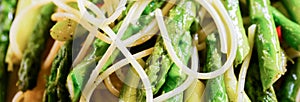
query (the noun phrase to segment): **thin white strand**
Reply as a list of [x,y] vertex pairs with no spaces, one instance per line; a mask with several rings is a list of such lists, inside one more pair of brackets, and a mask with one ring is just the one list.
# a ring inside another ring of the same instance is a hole
[[[106,78],[114,72],[118,70],[124,66],[130,63],[126,60],[128,59],[123,59],[119,61],[111,66],[100,75],[98,76],[96,80],[97,80],[95,84],[100,84],[103,80],[104,79]],[[152,53],[153,49],[154,48],[149,48],[149,49],[142,51],[133,55],[135,59],[139,59],[149,55]]]
[[127,0],[121,0],[117,8],[116,9],[116,10],[108,19],[104,20],[104,24],[109,24],[115,21],[122,13],[122,11],[123,11],[127,8],[125,7]]
[[102,18],[106,18],[104,13],[102,12],[104,11],[102,11],[93,3],[87,0],[85,2],[85,6],[87,6],[92,12],[96,14],[96,16]]
[[241,67],[240,73],[239,76],[238,83],[237,94],[238,92],[237,100],[239,101],[243,101],[244,97],[243,99],[244,95],[243,96],[244,92],[244,89],[246,76],[247,72],[250,62],[252,54],[254,42],[254,37],[256,29],[256,25],[251,25],[248,30],[248,39],[250,47],[250,51],[248,55],[246,57]]
[[[226,46],[228,45],[226,41],[227,39],[226,32],[226,28],[223,26],[225,26],[221,19],[219,14],[218,13],[214,7],[213,9],[213,6],[205,0],[195,0],[197,1],[204,7],[214,20],[215,24],[217,25],[219,34],[220,36],[221,48],[221,52],[226,53],[227,53],[228,49],[227,51],[228,47]],[[213,1],[217,1],[219,0],[215,0]],[[221,15],[223,15],[222,13]]]
[[52,0],[55,5],[61,9],[62,9],[67,12],[69,12],[77,16],[80,16],[80,12],[77,10],[64,3],[63,1],[59,0]]

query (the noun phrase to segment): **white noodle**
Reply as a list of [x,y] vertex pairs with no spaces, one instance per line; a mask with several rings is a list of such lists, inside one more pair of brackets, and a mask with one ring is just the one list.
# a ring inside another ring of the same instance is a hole
[[88,12],[84,5],[85,1],[84,3],[84,0],[78,0],[78,7],[80,11],[81,15],[82,18],[88,21],[90,21],[88,22],[96,26],[101,25],[103,25],[103,20],[106,18],[102,18],[98,19],[96,18]]
[[77,10],[71,7],[60,0],[52,0],[55,5],[67,12],[69,12],[77,16],[80,16],[80,12]]
[[87,6],[91,11],[97,15],[97,17],[104,18],[106,18],[104,13],[93,3],[87,0],[85,2],[85,6]]
[[[154,99],[155,102],[161,102],[170,98],[174,96],[183,92],[195,81],[196,77],[190,76],[189,75],[185,82],[183,83],[178,87],[174,89],[173,90],[163,94],[159,96]],[[191,65],[192,68],[191,68],[193,71],[197,71],[198,67],[199,60],[198,57],[197,49],[194,45],[192,52],[192,59],[191,57],[192,65],[191,63],[192,67]]]
[[[96,84],[102,83],[101,82],[102,80],[106,78],[111,74],[117,70],[118,70],[127,64],[128,64],[128,61],[125,59],[123,59],[114,64],[106,70],[100,75],[97,77],[95,85]],[[140,59],[151,54],[153,50],[153,48],[149,48],[149,49],[142,51],[133,55],[135,59]]]
[[24,99],[24,93],[22,91],[18,91],[15,95],[12,100],[12,102],[22,102],[20,101]]
[[[94,40],[94,38],[93,34],[89,34],[86,39],[83,45],[82,46],[82,47],[77,56],[73,62],[72,64],[74,65],[72,65],[73,67],[79,63],[79,61],[81,61],[85,56],[87,52],[89,47],[90,47],[90,44],[91,46]],[[94,32],[89,32],[92,33],[97,33],[97,30],[94,30]]]
[[53,45],[48,55],[47,56],[47,57],[44,62],[42,66],[42,68],[50,68],[51,65],[53,60],[55,59],[55,57],[61,46],[62,44],[63,46],[63,42],[58,41],[56,40]]
[[[219,34],[220,36],[221,48],[221,52],[226,53],[227,53],[228,49],[227,51],[228,46],[227,48],[227,41],[226,43],[227,38],[226,33],[226,28],[223,26],[225,26],[224,23],[223,24],[221,17],[220,19],[220,15],[223,15],[227,14],[227,12],[226,12],[223,14],[221,14],[219,15],[217,11],[215,10],[220,8],[217,7],[216,9],[213,8],[211,4],[210,4],[205,0],[196,0],[205,8],[206,8],[207,11],[211,16],[214,20],[215,24],[217,25]],[[212,1],[216,1],[218,0],[214,0]],[[221,7],[223,6],[222,4]]]
[[251,25],[248,30],[248,38],[250,47],[250,51],[248,55],[246,57],[241,67],[241,68],[238,81],[238,86],[237,91],[238,95],[237,100],[239,101],[243,101],[244,97],[243,99],[244,95],[243,96],[244,92],[244,87],[245,83],[246,75],[250,61],[252,54],[254,42],[254,38],[256,27],[256,25]]
[[110,23],[115,21],[122,13],[122,11],[126,9],[125,5],[126,5],[127,0],[121,0],[117,8],[116,7],[116,11],[107,19],[106,19],[104,24],[110,24]]
[[131,19],[131,23],[135,24],[136,22],[136,20],[137,22],[139,17],[141,17],[137,15],[143,14],[142,13],[146,7],[152,0],[140,0],[138,1],[137,1],[140,6],[136,9],[138,9],[138,11],[135,11],[135,15],[133,15],[133,17]]

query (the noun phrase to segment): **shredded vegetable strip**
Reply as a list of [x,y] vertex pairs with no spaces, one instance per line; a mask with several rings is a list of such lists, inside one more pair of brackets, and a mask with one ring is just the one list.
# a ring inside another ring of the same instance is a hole
[[256,29],[256,25],[251,25],[248,30],[248,38],[250,47],[250,51],[248,55],[246,57],[241,67],[241,68],[238,81],[238,86],[237,91],[238,95],[237,97],[238,101],[243,101],[243,96],[245,95],[243,95],[245,83],[246,75],[250,61],[252,54],[254,42],[254,37]]

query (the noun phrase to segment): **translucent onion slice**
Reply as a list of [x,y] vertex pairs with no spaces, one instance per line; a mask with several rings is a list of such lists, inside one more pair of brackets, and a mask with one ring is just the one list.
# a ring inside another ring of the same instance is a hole
[[[94,36],[92,36],[96,34],[89,34],[86,39],[82,46],[82,47],[79,52],[74,61],[73,62],[73,66],[72,64],[73,67],[79,63],[85,56],[89,48],[92,44],[94,40]],[[97,33],[97,30],[94,30],[94,32],[89,32],[92,33]]]
[[244,95],[243,96],[244,92],[244,89],[246,76],[249,64],[251,59],[254,43],[254,37],[256,29],[256,25],[251,25],[248,30],[248,38],[250,47],[250,51],[248,55],[246,57],[241,67],[240,74],[239,72],[238,86],[237,91],[238,95],[237,100],[239,101],[243,101],[244,97],[243,99]]

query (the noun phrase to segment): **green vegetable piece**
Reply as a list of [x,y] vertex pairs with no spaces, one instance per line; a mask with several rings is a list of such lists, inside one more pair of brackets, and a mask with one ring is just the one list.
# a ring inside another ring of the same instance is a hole
[[37,20],[38,20],[32,35],[29,39],[29,41],[27,45],[27,47],[22,58],[22,59],[18,75],[19,75],[19,80],[17,84],[20,90],[24,91],[32,89],[36,86],[37,82],[37,79],[40,68],[41,62],[41,52],[43,52],[45,48],[47,40],[48,40],[49,36],[49,31],[53,23],[50,18],[54,10],[54,4],[50,3],[52,4],[48,4],[42,7],[41,12]]
[[73,38],[75,32],[76,26],[77,28],[78,23],[70,19],[65,19],[65,20],[57,22],[51,29],[50,32],[52,38],[59,41],[65,41],[73,39]]
[[299,51],[300,51],[300,25],[292,21],[287,18],[281,13],[277,10],[275,8],[271,7],[272,12],[274,20],[276,24],[276,25],[280,25],[282,29],[282,36],[286,43],[295,49]]
[[[95,47],[97,49],[92,53],[81,62],[77,65],[75,67],[69,75],[67,80],[71,80],[72,84],[73,87],[72,87],[74,95],[73,99],[71,100],[76,102],[79,101],[81,94],[81,92],[85,86],[85,85],[89,78],[90,73],[91,73],[97,64],[97,63],[101,58],[106,51],[109,45],[106,42],[105,44],[101,44],[101,46]],[[152,21],[153,16],[146,13],[147,15],[142,18],[138,19],[138,21],[136,25],[134,24],[130,24],[124,34],[122,38],[123,39],[125,39],[138,32]],[[119,55],[120,51],[119,50],[115,50],[103,67],[101,70],[100,74],[108,68],[114,61]],[[155,10],[156,8],[161,7],[163,3],[157,3],[159,2],[163,2],[164,1],[156,0],[151,1],[153,2],[157,2],[153,4],[160,4],[156,6],[152,5],[153,6],[147,5],[147,7],[145,9],[151,8],[151,10]],[[122,21],[121,21],[113,28],[114,32],[117,32],[122,23]],[[105,43],[99,39],[96,39],[94,43]],[[126,13],[126,11],[130,9],[128,6],[125,11],[122,13]]]
[[262,83],[264,91],[265,91],[271,87],[273,83],[279,79],[282,74],[284,74],[285,70],[285,63],[282,50],[281,50],[276,30],[273,18],[271,14],[271,12],[269,8],[270,4],[270,0],[250,0],[250,13],[251,21],[252,23],[257,25],[257,28],[255,38],[255,47],[256,45],[258,55],[261,78]]
[[108,44],[104,42],[99,39],[96,39],[94,42],[93,46],[93,50],[91,54],[90,54],[81,62],[73,68],[73,69],[68,76],[68,81],[69,79],[72,83],[72,88],[74,92],[71,93],[74,93],[74,97],[72,99],[73,102],[78,102],[80,98],[81,94],[81,92],[83,89],[87,80],[85,79],[89,79],[90,75],[90,74],[97,64],[97,63],[104,54],[109,46]]
[[[64,19],[60,21],[59,21],[51,28],[50,33],[51,37],[56,40],[61,41],[65,41],[73,39],[77,27],[79,27],[77,22],[74,21],[70,19]],[[71,2],[73,3],[68,3],[68,5],[69,5],[73,8],[78,9],[77,3],[75,3]]]
[[156,94],[162,86],[165,83],[168,71],[172,65],[173,63],[167,54],[167,52],[164,48],[163,41],[161,37],[159,36],[156,43],[155,44],[153,52],[147,60],[146,65],[145,71],[148,76],[151,83],[152,89],[154,94]]
[[252,62],[255,60],[252,60],[248,70],[247,73],[245,86],[245,90],[249,97],[253,102],[277,102],[277,99],[274,90],[272,86],[269,88],[265,90],[263,89],[261,80],[259,70],[259,66],[258,68],[257,62]]
[[[207,72],[210,72],[219,69],[222,65],[222,58],[221,54],[220,49],[218,49],[220,45],[218,43],[217,38],[215,33],[214,33],[207,35],[206,42],[207,47],[206,56],[206,62],[205,66],[203,70]],[[221,75],[217,77],[212,79],[207,80],[206,87],[204,95],[204,101],[211,102],[229,102],[228,97],[226,92],[224,79],[224,75]]]
[[44,100],[47,102],[56,102],[60,101],[61,102],[70,102],[71,100],[69,96],[69,93],[66,86],[66,82],[67,76],[69,73],[72,63],[72,40],[68,41],[61,47],[52,64],[51,71],[51,73],[48,79],[46,87],[46,96]]
[[289,13],[293,21],[298,22],[296,23],[300,24],[300,16],[299,12],[300,6],[300,1],[298,0],[281,0],[284,5]]
[[14,17],[15,9],[17,4],[17,0],[2,0],[1,4],[0,5],[0,23],[1,21],[0,30],[0,67],[0,91],[0,100],[1,102],[5,102],[6,100],[6,98],[7,84],[9,80],[8,76],[7,65],[5,61],[5,59],[9,43],[9,33],[10,27]]
[[234,27],[237,31],[236,33],[238,41],[238,47],[237,54],[235,60],[235,65],[241,64],[242,62],[248,54],[250,50],[250,47],[248,41],[243,24],[243,22],[240,10],[239,4],[239,0],[224,0],[224,2],[223,3],[226,8],[229,15],[233,22]]
[[294,60],[295,62],[294,64],[290,64],[286,67],[288,67],[288,69],[287,73],[283,76],[283,80],[284,79],[280,88],[277,92],[277,96],[279,101],[282,102],[296,102],[297,93],[300,87],[300,59],[299,57]]
[[[176,7],[170,10],[169,15],[169,19],[167,19],[166,23],[169,36],[171,41],[177,56],[180,58],[183,63],[187,65],[191,55],[192,41],[191,35],[190,32],[190,28],[192,24],[195,20],[196,14],[196,7],[195,2],[191,1],[186,1],[184,0],[179,3]],[[165,93],[171,91],[176,88],[183,83],[186,78],[186,76],[178,66],[177,66],[173,63],[169,71],[168,70],[166,81],[162,87],[162,93]],[[183,93],[181,93],[167,100],[168,101],[183,101]]]

